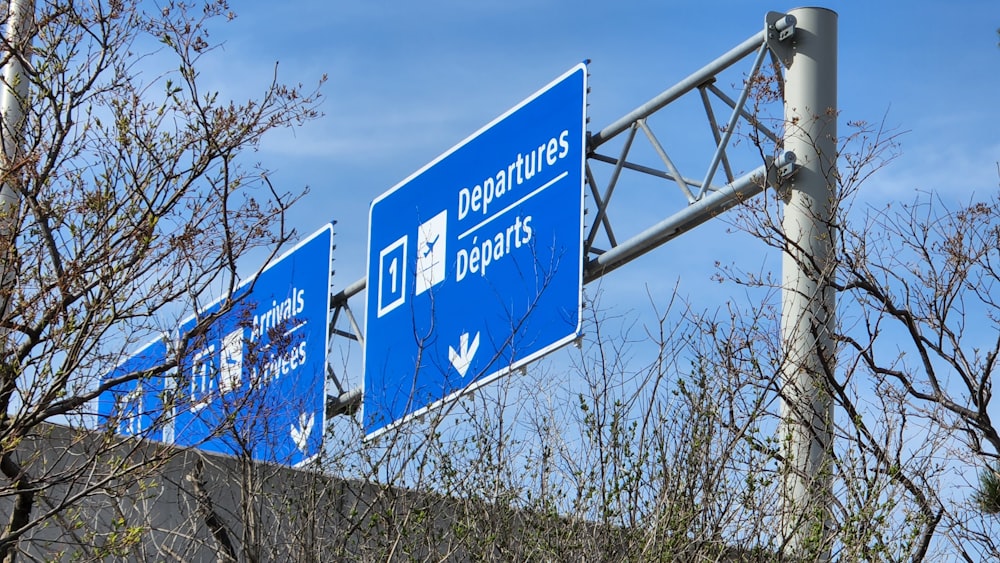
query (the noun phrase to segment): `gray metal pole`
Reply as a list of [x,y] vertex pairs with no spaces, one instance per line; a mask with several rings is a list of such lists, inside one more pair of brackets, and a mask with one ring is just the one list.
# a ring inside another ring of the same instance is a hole
[[784,394],[782,411],[785,464],[783,475],[783,517],[789,555],[817,560],[829,560],[830,510],[832,495],[832,406],[825,375],[835,367],[835,346],[832,336],[835,319],[835,296],[828,283],[833,277],[835,242],[833,219],[836,203],[837,98],[837,13],[823,8],[802,8],[790,11],[797,21],[793,53],[785,78],[785,125],[784,148],[796,154],[798,169],[789,186],[783,220],[786,245],[783,255],[781,332],[784,356],[781,374]]
[[[12,47],[4,53],[6,64],[3,70],[3,82],[0,86],[0,131],[3,152],[0,164],[0,242],[0,314],[6,313],[16,279],[14,248],[19,218],[20,197],[12,185],[21,153],[21,148],[29,83],[24,74],[24,64],[30,55],[30,34],[34,18],[35,0],[13,0],[8,4],[6,43]],[[0,342],[0,346],[5,346],[6,342]]]

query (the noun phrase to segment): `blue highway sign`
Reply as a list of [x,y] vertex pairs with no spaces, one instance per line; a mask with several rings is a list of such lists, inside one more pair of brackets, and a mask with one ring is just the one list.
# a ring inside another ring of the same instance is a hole
[[[327,225],[273,262],[252,279],[241,285],[230,300],[217,301],[180,325],[176,337],[187,346],[173,375],[140,380],[116,387],[99,398],[99,418],[105,423],[115,423],[117,433],[143,436],[179,445],[232,455],[252,454],[253,459],[297,466],[320,453],[325,422],[326,395],[325,390],[332,241],[332,225]],[[108,377],[114,377],[165,363],[168,348],[161,337],[118,366]],[[212,315],[219,315],[203,332],[195,333],[198,321]]]
[[[103,425],[111,423],[115,425],[115,433],[128,436],[142,436],[159,441],[173,442],[169,430],[165,436],[162,415],[164,411],[164,376],[133,379],[117,386],[101,395],[98,401],[98,413]],[[116,367],[105,379],[111,379],[158,367],[166,364],[167,352],[167,338],[161,336],[148,343]]]
[[580,332],[583,258],[583,206],[587,72],[581,63],[372,202],[368,254],[363,413],[366,434],[370,437],[455,395],[488,382],[576,338]]

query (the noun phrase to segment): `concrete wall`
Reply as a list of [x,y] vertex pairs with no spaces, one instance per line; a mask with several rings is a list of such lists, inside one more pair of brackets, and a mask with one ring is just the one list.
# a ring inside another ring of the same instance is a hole
[[[312,472],[289,469],[132,440],[125,441],[48,425],[40,433],[20,442],[16,457],[33,484],[38,487],[31,518],[41,520],[20,538],[21,560],[182,561],[241,561],[554,560],[587,561],[621,559],[620,547],[630,543],[623,531],[599,531],[591,524],[513,510],[468,499],[458,499],[333,478]],[[9,493],[0,497],[0,517],[5,526],[15,501]]]

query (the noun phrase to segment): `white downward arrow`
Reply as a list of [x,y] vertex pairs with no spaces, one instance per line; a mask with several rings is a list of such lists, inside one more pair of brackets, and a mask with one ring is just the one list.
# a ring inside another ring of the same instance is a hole
[[460,335],[460,343],[458,351],[449,346],[449,361],[458,372],[463,379],[470,366],[472,359],[478,350],[480,333],[477,332],[470,346],[469,341],[469,335],[467,332]]
[[315,414],[307,414],[304,412],[299,415],[299,427],[297,428],[294,424],[290,426],[291,437],[296,446],[303,454],[307,453],[308,444],[308,440],[314,425]]

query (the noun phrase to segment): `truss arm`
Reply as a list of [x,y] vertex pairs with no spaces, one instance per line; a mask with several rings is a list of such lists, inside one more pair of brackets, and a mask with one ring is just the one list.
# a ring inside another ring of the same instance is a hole
[[792,173],[794,169],[795,154],[786,151],[777,159],[767,158],[767,163],[669,217],[624,242],[588,261],[584,273],[584,283],[588,283],[633,260],[668,241],[700,225],[723,212],[763,191],[766,185],[777,185],[780,179]]
[[[763,191],[767,185],[777,186],[781,179],[795,172],[795,153],[779,151],[776,157],[767,156],[763,165],[736,179],[732,178],[726,153],[726,146],[739,119],[749,122],[758,133],[776,143],[779,136],[768,130],[744,109],[749,90],[767,55],[788,65],[791,50],[789,38],[795,34],[796,18],[791,15],[771,12],[766,16],[764,28],[723,55],[588,138],[587,180],[597,210],[585,246],[584,283],[589,283]],[[702,182],[682,176],[648,125],[646,119],[669,104],[695,90],[699,90],[715,137],[716,148]],[[614,236],[607,210],[622,170],[633,170],[676,183],[685,197],[687,206],[620,244]],[[332,296],[332,324],[336,324],[342,312],[348,317],[353,333],[331,327],[331,334],[363,343],[363,335],[350,310],[349,299],[366,289],[367,279],[363,277]],[[716,76],[756,51],[750,75],[738,100],[734,102],[713,85]],[[637,132],[641,129],[667,170],[662,170],[628,161],[627,157]],[[328,400],[328,415],[354,413],[363,396],[360,387],[344,392],[338,383],[339,396]],[[721,134],[707,97],[709,90],[733,110]],[[628,136],[618,158],[597,154],[596,149],[626,131]],[[591,169],[591,161],[614,165],[608,184],[603,191],[598,187]],[[720,163],[725,168],[728,184],[717,187],[710,184]],[[599,250],[592,246],[601,226],[611,249]]]
[[[766,29],[754,35],[708,65],[702,68],[667,90],[606,127],[591,138],[590,144],[591,150],[595,149],[627,129],[636,121],[647,117],[699,86],[761,47],[768,37],[768,30]],[[794,27],[795,18],[787,15],[775,24],[776,28],[783,31]]]

